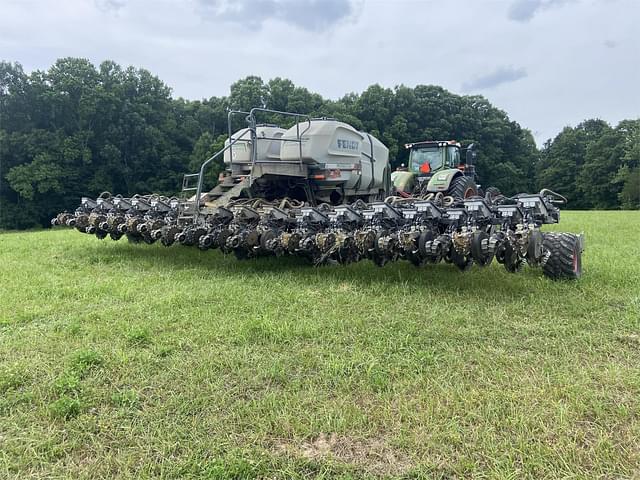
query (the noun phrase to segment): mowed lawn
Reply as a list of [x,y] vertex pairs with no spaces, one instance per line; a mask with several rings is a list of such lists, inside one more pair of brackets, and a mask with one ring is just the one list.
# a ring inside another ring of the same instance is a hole
[[379,268],[370,263],[314,268],[295,258],[240,261],[216,251],[203,253],[193,248],[131,245],[64,230],[0,234],[0,478],[102,478],[106,477],[227,478],[399,478],[638,478],[640,474],[640,212],[565,212],[557,230],[585,233],[584,276],[579,282],[553,282],[531,267],[514,276],[498,264],[464,273],[447,264],[418,269],[402,262]]

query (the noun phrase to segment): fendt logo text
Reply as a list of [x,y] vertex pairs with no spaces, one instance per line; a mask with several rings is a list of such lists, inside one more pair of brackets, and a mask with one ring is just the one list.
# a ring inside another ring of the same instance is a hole
[[359,148],[359,143],[358,141],[350,140],[337,139],[337,144],[338,148],[345,149],[354,150],[358,150]]

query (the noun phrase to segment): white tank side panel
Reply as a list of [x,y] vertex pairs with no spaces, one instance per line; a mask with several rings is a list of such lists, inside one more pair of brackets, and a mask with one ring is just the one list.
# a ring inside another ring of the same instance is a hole
[[[316,120],[311,122],[311,126],[306,122],[299,123],[299,130],[302,136],[302,158],[305,163],[352,163],[360,157],[360,144],[362,140],[362,136],[348,124],[331,120]],[[281,159],[289,161],[297,161],[299,157],[299,144],[295,142],[287,142],[282,146]],[[297,130],[295,125],[285,133],[284,138],[296,140]]]
[[[302,137],[302,161],[308,164],[324,164],[328,169],[337,168],[343,169],[347,177],[345,187],[352,190],[357,184],[359,194],[367,195],[385,187],[383,174],[388,165],[388,149],[376,138],[358,131],[348,124],[332,120],[315,120],[310,123],[303,122],[299,124],[299,131]],[[296,142],[287,142],[282,144],[280,156],[283,161],[298,161],[300,157],[300,145]],[[296,140],[297,130],[295,125],[285,133],[283,138]],[[374,161],[369,160],[373,149]]]
[[[282,128],[270,126],[259,126],[256,128],[257,142],[257,160],[275,160],[279,159],[281,142],[277,140],[270,140],[266,138],[280,138],[286,132]],[[245,128],[232,134],[232,140],[241,137],[230,149],[225,151],[224,156],[224,163],[229,165],[231,152],[233,153],[233,162],[244,163],[251,163],[251,145],[249,129]],[[228,138],[225,142],[225,146],[229,145],[230,141]]]
[[[266,157],[271,160],[280,160],[280,154],[282,142],[278,140],[268,140],[269,144],[267,148]],[[275,132],[270,135],[273,138],[278,138],[276,139],[282,138],[284,133],[284,129],[283,131],[279,131]]]
[[[229,164],[230,162],[231,154],[233,154],[233,162],[244,163],[249,163],[251,158],[251,143],[242,139],[233,145],[231,149],[226,150],[224,153],[224,163]],[[226,147],[229,143],[228,138],[225,142]]]
[[372,136],[374,152],[375,160],[376,182],[376,187],[381,189],[385,187],[385,177],[384,175],[385,169],[389,169],[389,151],[387,147],[381,142]]
[[329,145],[328,152],[330,155],[346,157],[360,157],[365,141],[364,137],[358,132],[351,127],[347,128],[343,126],[338,126],[334,131]]

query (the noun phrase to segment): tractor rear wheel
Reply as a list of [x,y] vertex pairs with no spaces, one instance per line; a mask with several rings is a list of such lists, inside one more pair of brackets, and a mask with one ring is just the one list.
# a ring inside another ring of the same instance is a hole
[[578,235],[567,233],[545,233],[544,238],[543,247],[547,258],[543,260],[543,271],[544,275],[554,280],[567,279],[576,279],[580,278],[582,271],[581,259],[582,249],[581,241]]
[[463,200],[470,197],[478,195],[478,191],[477,186],[473,178],[468,176],[460,175],[454,179],[451,183],[449,188],[446,194],[451,196],[457,200]]

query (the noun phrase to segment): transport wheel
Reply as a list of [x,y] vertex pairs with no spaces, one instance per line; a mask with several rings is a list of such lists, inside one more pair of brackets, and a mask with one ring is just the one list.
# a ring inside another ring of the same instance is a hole
[[462,175],[457,177],[451,182],[450,187],[447,193],[448,195],[453,197],[457,200],[461,200],[478,195],[477,184],[476,186],[475,182],[472,177]]
[[545,233],[543,243],[546,259],[542,259],[544,275],[554,280],[569,279],[578,279],[582,274],[581,256],[582,252],[582,242],[580,236],[568,233]]

